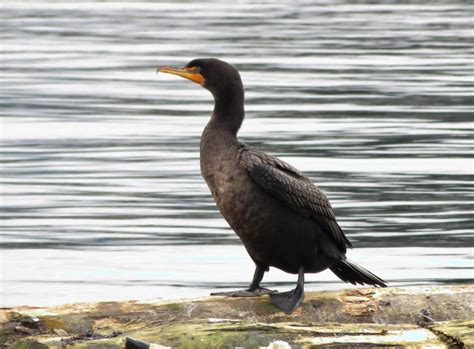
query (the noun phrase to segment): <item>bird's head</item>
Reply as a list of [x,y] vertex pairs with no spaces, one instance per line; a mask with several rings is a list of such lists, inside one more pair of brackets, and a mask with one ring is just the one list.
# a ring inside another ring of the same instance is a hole
[[239,73],[232,65],[220,60],[212,58],[202,58],[198,59],[194,59],[182,68],[175,68],[167,66],[163,66],[158,68],[157,72],[167,73],[180,76],[199,84],[210,91],[215,96],[226,95],[234,93],[238,90],[243,90],[242,82]]

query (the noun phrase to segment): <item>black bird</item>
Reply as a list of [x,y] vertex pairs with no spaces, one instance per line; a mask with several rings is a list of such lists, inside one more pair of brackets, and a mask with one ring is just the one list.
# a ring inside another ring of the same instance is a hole
[[[304,300],[304,274],[321,272],[329,267],[341,280],[354,284],[365,284],[386,287],[385,282],[377,276],[346,258],[346,247],[352,247],[337,222],[329,201],[323,192],[312,183],[310,179],[297,169],[279,159],[238,141],[237,134],[244,118],[244,87],[238,72],[232,65],[217,59],[194,59],[183,68],[161,67],[157,71],[181,76],[199,84],[211,92],[215,100],[214,111],[202,135],[200,145],[200,158],[201,172],[221,213],[242,241],[256,267],[253,279],[248,289],[214,294],[241,297],[269,294],[271,302],[287,313],[291,313]],[[297,286],[293,291],[278,293],[259,286],[264,274],[271,266],[293,274],[298,274]]]

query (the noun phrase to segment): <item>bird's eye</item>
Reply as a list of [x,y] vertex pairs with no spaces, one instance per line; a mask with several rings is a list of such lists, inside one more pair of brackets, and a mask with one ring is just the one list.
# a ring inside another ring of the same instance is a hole
[[195,66],[194,68],[193,66],[193,71],[196,73],[200,73],[201,72],[201,68],[199,66]]

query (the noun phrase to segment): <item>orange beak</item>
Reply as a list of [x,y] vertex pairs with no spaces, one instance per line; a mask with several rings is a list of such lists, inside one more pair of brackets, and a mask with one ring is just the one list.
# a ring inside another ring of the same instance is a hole
[[177,75],[192,81],[201,85],[203,85],[203,84],[205,80],[203,76],[198,72],[198,68],[196,67],[179,68],[175,68],[167,66],[162,66],[157,69],[157,73],[159,72]]

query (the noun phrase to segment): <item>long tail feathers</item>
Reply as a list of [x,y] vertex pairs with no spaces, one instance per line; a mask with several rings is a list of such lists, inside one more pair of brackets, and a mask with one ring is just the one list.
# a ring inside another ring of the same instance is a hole
[[342,260],[330,268],[332,272],[338,276],[342,280],[349,283],[354,284],[363,284],[383,287],[387,287],[386,282],[380,278],[366,269],[346,259],[347,260]]

